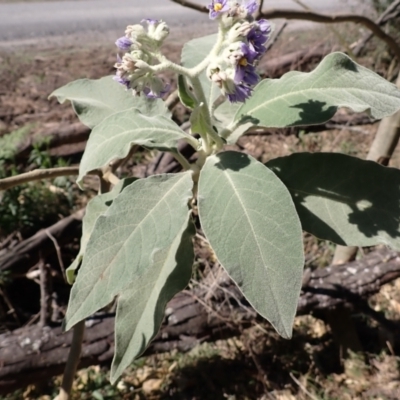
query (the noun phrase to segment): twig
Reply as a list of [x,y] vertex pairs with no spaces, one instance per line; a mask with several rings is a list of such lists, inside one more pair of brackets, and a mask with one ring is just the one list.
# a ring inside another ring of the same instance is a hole
[[[400,0],[396,0],[391,4],[389,6],[379,17],[376,21],[376,24],[381,25],[387,23],[390,19],[395,18],[400,14],[400,8],[397,12],[396,9],[400,7]],[[353,52],[357,57],[361,53],[363,49],[370,39],[372,38],[373,34],[372,32],[368,32],[359,40]]]
[[184,0],[170,0],[185,7],[187,7],[193,9],[197,11],[204,12],[208,13],[209,11],[207,7],[199,4]]
[[3,298],[4,302],[5,302],[9,309],[8,313],[12,314],[15,320],[20,327],[21,323],[21,322],[18,315],[9,298],[5,290],[3,290],[0,286],[0,294]]
[[286,27],[287,27],[287,22],[285,21],[281,26],[274,36],[268,42],[266,46],[266,51],[268,51],[274,45],[281,35]]
[[61,250],[58,244],[57,240],[51,233],[47,228],[45,231],[46,234],[53,243],[56,251],[58,260],[63,277],[65,282],[67,282],[65,267],[62,259]]
[[359,23],[363,25],[373,32],[378,37],[385,42],[392,50],[397,58],[400,60],[400,47],[394,39],[383,31],[375,22],[368,18],[360,15],[352,14],[348,14],[326,15],[308,11],[269,9],[260,14],[260,18],[273,19],[281,18],[286,19],[291,19],[306,20],[321,23],[335,23],[348,22]]
[[85,329],[85,322],[84,320],[77,323],[73,328],[73,334],[71,346],[68,356],[68,358],[64,372],[63,378],[59,395],[53,400],[69,400],[75,374],[79,363]]
[[40,316],[39,325],[42,327],[46,327],[49,321],[51,304],[51,294],[48,292],[51,290],[50,283],[51,278],[47,266],[42,258],[39,263],[40,277]]
[[79,167],[59,167],[61,168],[42,169],[38,169],[18,175],[6,178],[0,180],[0,190],[5,190],[18,185],[29,182],[37,180],[46,179],[51,179],[62,176],[77,175],[79,174]]
[[261,18],[259,17],[262,12],[263,4],[264,4],[264,0],[260,0],[258,10],[256,15],[256,19],[257,19]]
[[299,387],[302,391],[312,399],[314,400],[318,400],[318,398],[313,395],[313,394],[309,392],[303,384],[290,372],[289,374],[291,378]]

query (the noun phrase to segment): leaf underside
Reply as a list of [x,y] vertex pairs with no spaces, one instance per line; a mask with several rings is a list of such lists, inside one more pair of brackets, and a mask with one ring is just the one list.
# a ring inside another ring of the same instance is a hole
[[273,172],[253,158],[245,154],[229,151],[209,157],[200,174],[198,196],[199,214],[202,228],[218,259],[254,308],[273,325],[280,335],[286,338],[291,337],[292,326],[300,291],[304,259],[301,226],[290,193]]
[[116,323],[117,346],[112,369],[112,381],[116,380],[126,366],[141,353],[158,330],[163,317],[165,304],[175,293],[185,287],[190,277],[193,260],[193,248],[192,244],[193,228],[188,207],[188,202],[192,195],[193,184],[190,171],[186,173],[157,175],[138,180],[125,188],[114,200],[105,213],[98,217],[87,245],[85,254],[75,282],[73,286],[65,320],[66,330],[110,303],[118,295],[118,313]]
[[102,194],[96,196],[88,202],[82,222],[82,234],[80,244],[80,251],[72,264],[67,268],[66,273],[68,283],[72,285],[75,279],[76,270],[80,265],[85,253],[86,247],[94,228],[95,223],[99,216],[104,213],[123,189],[135,181],[138,178],[127,178],[122,180],[109,192]]
[[381,243],[400,251],[400,173],[398,169],[385,167],[371,161],[367,161],[342,154],[332,153],[297,153],[290,156],[275,159],[265,164],[273,170],[288,188],[292,196],[304,230],[322,239],[329,240],[335,243],[348,246],[371,246]]
[[115,159],[123,159],[128,155],[131,148],[134,144],[140,145],[147,148],[173,152],[177,152],[178,140],[186,138],[187,134],[174,122],[168,118],[163,116],[148,116],[143,114],[137,109],[133,108],[110,115],[94,128],[89,138],[80,166],[80,170],[78,182],[81,182],[84,176],[91,171],[106,165]]
[[[187,202],[191,195],[191,187],[192,183],[190,173],[157,175],[136,181],[123,190],[120,195],[116,198],[106,212],[98,218],[86,248],[86,253],[75,283],[72,289],[71,301],[67,313],[67,329],[112,301],[114,297],[151,264],[155,249],[161,250],[170,245],[171,237],[175,237],[175,233],[179,232],[187,219]],[[149,232],[145,237],[142,232]]]

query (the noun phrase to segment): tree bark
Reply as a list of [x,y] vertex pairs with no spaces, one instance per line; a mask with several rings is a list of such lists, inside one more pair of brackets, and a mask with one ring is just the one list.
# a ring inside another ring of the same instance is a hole
[[[260,319],[224,271],[217,273],[210,274],[190,292],[186,291],[180,293],[168,303],[162,328],[147,350],[146,354],[177,349],[181,351],[187,351],[203,341],[212,341],[239,334],[242,329],[251,325],[256,319]],[[378,292],[383,284],[400,277],[400,258],[397,252],[381,250],[367,255],[364,259],[343,265],[310,271],[305,270],[301,295],[298,305],[297,315],[314,314],[318,315],[321,311],[334,310],[340,307],[348,307],[365,313],[379,322],[384,328],[393,332],[399,332],[397,323],[386,319],[383,315],[369,308],[367,301],[368,297]],[[71,345],[72,331],[63,334],[60,327],[49,327],[31,326],[0,335],[0,393],[6,393],[28,384],[43,381],[62,372]],[[101,315],[87,321],[80,367],[107,362],[112,358],[114,349],[114,316]]]

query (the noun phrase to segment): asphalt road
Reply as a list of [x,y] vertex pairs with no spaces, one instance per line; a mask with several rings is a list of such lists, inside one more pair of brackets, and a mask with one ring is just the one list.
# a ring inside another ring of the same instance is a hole
[[[21,40],[41,38],[88,32],[124,31],[125,25],[137,23],[144,18],[163,19],[172,26],[178,26],[189,29],[194,24],[211,24],[206,15],[178,5],[169,0],[77,0],[73,1],[54,1],[19,3],[0,3],[0,42],[11,42]],[[302,0],[313,10],[323,12],[349,11],[352,6],[363,0]],[[293,0],[265,0],[265,7],[276,8],[300,8]],[[193,0],[204,5],[210,4],[210,0]]]

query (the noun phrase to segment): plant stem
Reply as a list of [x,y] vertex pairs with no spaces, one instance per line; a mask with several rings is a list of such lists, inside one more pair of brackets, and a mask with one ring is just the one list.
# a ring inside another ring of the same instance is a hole
[[179,152],[173,153],[175,152],[171,153],[175,159],[179,162],[184,169],[185,170],[189,170],[191,169],[191,165],[183,155],[178,151]]
[[216,143],[217,149],[221,149],[223,147],[224,143],[220,136],[216,132],[213,127],[210,112],[207,106],[207,101],[202,87],[199,79],[197,76],[191,78],[191,82],[193,89],[195,95],[199,103],[199,107],[201,108],[201,117],[204,118],[204,122],[207,128],[207,132],[199,132],[203,140],[204,151],[208,154],[210,154],[211,150],[208,135]]
[[208,56],[201,62],[196,66],[190,69],[189,72],[189,76],[190,78],[197,77],[209,64],[211,59],[215,58],[219,53],[221,50],[222,46],[224,42],[225,34],[226,32],[220,23],[219,27],[217,40],[214,46]]
[[81,352],[82,344],[84,336],[85,328],[85,321],[83,320],[76,324],[73,329],[73,335],[70,349],[67,362],[65,368],[62,382],[59,394],[54,400],[69,400],[73,382],[76,370],[78,366]]

